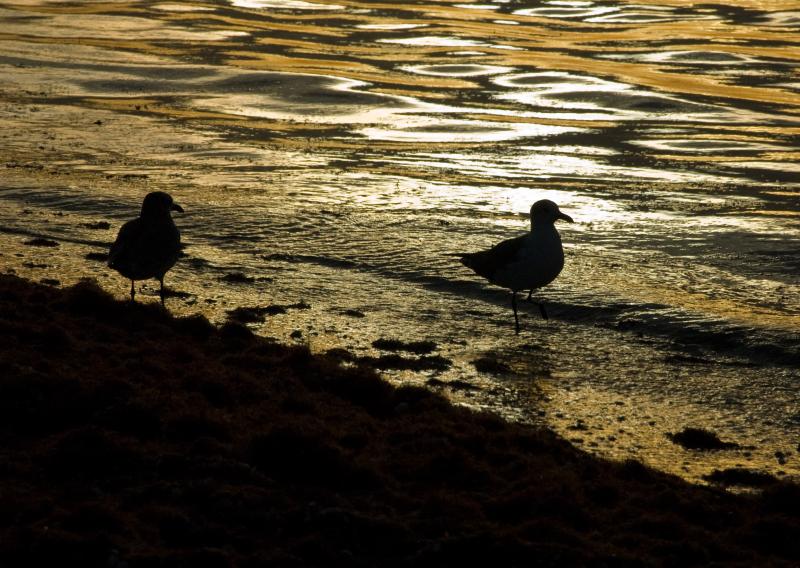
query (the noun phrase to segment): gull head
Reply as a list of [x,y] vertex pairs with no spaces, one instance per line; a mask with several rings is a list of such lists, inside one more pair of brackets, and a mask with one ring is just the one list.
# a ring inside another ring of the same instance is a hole
[[554,223],[555,221],[560,219],[572,223],[573,219],[568,215],[561,212],[557,204],[550,200],[544,199],[536,202],[532,205],[530,213],[531,219],[533,224],[548,223]]
[[174,202],[172,197],[168,193],[160,191],[147,193],[143,201],[141,215],[143,217],[147,217],[169,215],[170,211],[177,211],[183,213],[183,208]]

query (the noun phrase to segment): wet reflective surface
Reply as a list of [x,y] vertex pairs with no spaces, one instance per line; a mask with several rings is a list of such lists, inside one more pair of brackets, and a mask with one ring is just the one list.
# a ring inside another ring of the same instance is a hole
[[[252,325],[262,334],[307,343],[319,351],[342,347],[360,355],[377,354],[371,343],[380,337],[433,341],[452,364],[448,371],[387,372],[392,379],[442,388],[459,402],[495,411],[511,418],[545,423],[586,449],[617,458],[633,457],[694,480],[716,468],[740,465],[781,475],[800,474],[800,337],[800,143],[800,83],[797,78],[800,11],[780,0],[686,7],[684,2],[419,2],[415,3],[256,1],[226,2],[0,2],[0,111],[3,176],[0,182],[0,268],[66,285],[89,275],[123,298],[129,285],[97,259],[149,190],[168,190],[187,211],[177,218],[188,254],[166,278],[179,293],[168,304],[175,313],[203,313],[221,323],[233,308],[309,303]],[[541,197],[554,200],[578,222],[559,226],[567,255],[564,273],[537,296],[547,303],[551,319],[542,321],[534,304],[522,309],[523,333],[514,337],[508,293],[485,284],[457,262],[452,253],[477,250],[526,230],[529,205]],[[688,426],[708,428],[745,448],[700,455],[677,447],[664,436]],[[473,361],[483,358],[503,362],[501,373],[478,372]],[[155,300],[157,284],[146,282],[141,297]]]

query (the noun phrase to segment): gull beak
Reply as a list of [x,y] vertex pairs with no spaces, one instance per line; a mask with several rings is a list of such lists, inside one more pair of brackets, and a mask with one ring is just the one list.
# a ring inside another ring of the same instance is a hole
[[559,212],[556,218],[559,219],[572,223],[574,222],[572,218],[568,215],[564,213],[559,211]]
[[183,208],[179,205],[175,203],[173,203],[170,208],[171,210],[176,211],[182,213],[184,212]]

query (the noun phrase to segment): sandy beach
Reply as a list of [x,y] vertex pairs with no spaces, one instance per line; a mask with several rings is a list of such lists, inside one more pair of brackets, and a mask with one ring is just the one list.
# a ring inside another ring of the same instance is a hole
[[342,363],[342,356],[313,356],[306,347],[282,345],[253,335],[245,326],[231,323],[218,329],[201,316],[174,317],[155,303],[137,304],[115,300],[92,281],[61,289],[0,275],[0,383],[2,467],[0,478],[0,554],[3,566],[79,565],[84,566],[463,566],[478,562],[509,566],[795,566],[800,560],[796,543],[800,533],[800,487],[773,479],[751,479],[761,490],[753,495],[733,495],[721,489],[695,486],[632,461],[613,463],[587,454],[547,430],[506,422],[493,415],[455,406],[427,388],[393,387],[366,366]]
[[[0,568],[61,565],[112,568],[314,566],[798,566],[800,534],[800,166],[800,13],[792,0],[734,0],[723,5],[657,0],[595,2],[420,0],[401,4],[368,0],[242,0],[70,2],[0,2],[0,528]],[[471,273],[456,258],[525,232],[532,202],[550,198],[576,222],[559,224],[566,262],[557,280],[535,293],[551,317],[545,321],[534,304],[520,304],[521,333],[515,334],[508,292]],[[123,223],[136,216],[148,191],[168,191],[185,210],[174,215],[185,248],[166,278],[166,309],[160,307],[156,280],[136,282],[137,305],[127,301],[130,282],[107,267],[109,247]]]

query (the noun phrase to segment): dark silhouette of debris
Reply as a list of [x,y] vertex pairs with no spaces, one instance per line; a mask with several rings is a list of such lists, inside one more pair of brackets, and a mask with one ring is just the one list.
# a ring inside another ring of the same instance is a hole
[[695,428],[687,428],[677,433],[668,433],[667,436],[673,442],[685,448],[695,450],[706,450],[704,451],[731,449],[739,448],[739,444],[728,442],[724,442],[714,433],[705,429]]
[[202,317],[176,318],[157,305],[116,301],[89,281],[62,290],[0,274],[0,436],[4,454],[0,470],[0,561],[5,568],[37,566],[448,566],[797,566],[800,562],[800,486],[778,481],[751,495],[733,495],[716,488],[695,486],[632,461],[618,463],[599,459],[577,449],[551,432],[453,405],[427,388],[391,386],[373,371],[338,357],[315,356],[303,345],[284,345],[255,336],[242,324],[229,323],[218,330]]

